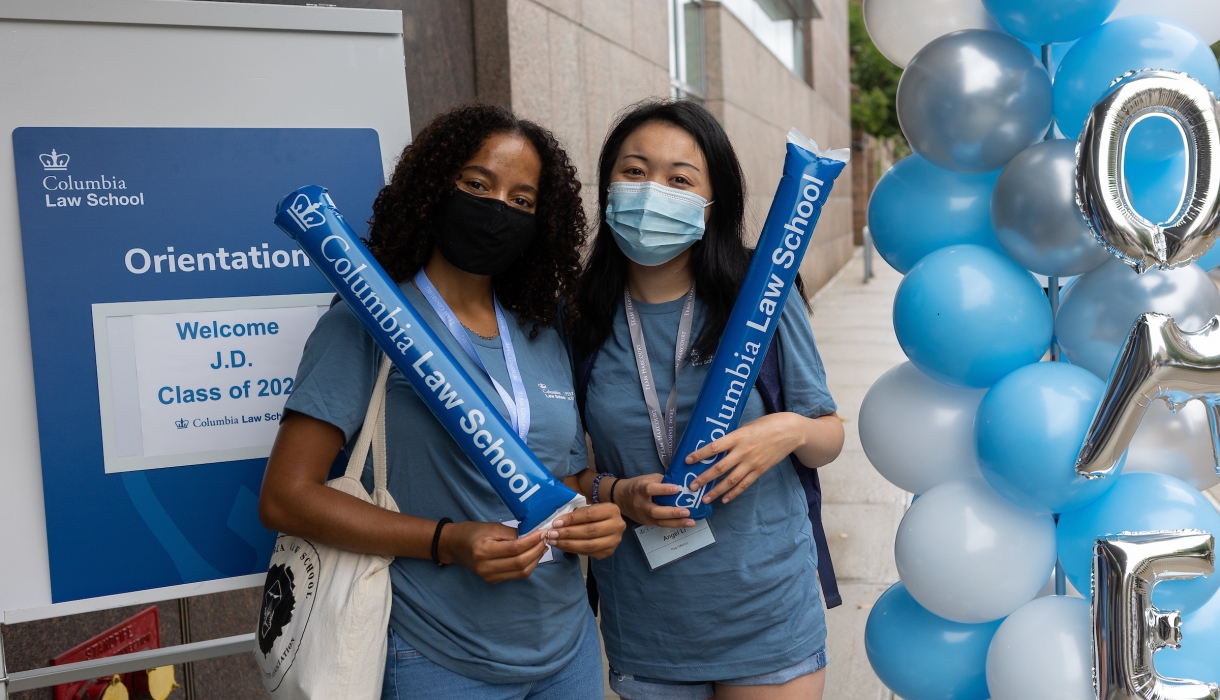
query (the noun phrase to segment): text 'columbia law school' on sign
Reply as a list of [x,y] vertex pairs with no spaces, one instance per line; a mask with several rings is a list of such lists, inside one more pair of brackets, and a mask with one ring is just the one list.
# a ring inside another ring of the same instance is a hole
[[384,179],[377,133],[367,129],[23,128],[13,135],[30,322],[53,601],[59,602],[258,573],[266,569],[275,536],[259,525],[256,494],[307,337],[334,295],[328,284],[271,222],[281,193],[309,182],[324,182],[353,208],[353,220],[366,220]]

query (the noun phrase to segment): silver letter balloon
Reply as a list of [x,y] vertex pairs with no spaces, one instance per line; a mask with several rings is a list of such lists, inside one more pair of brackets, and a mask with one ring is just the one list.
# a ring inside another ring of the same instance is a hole
[[1157,673],[1153,661],[1154,652],[1164,648],[1178,649],[1182,638],[1180,614],[1176,611],[1160,611],[1152,606],[1152,588],[1161,580],[1193,578],[1213,574],[1215,561],[1214,536],[1199,529],[1125,534],[1100,537],[1094,547],[1092,590],[1093,657],[1095,690],[1098,700],[1220,700],[1220,686],[1195,681],[1164,678]]
[[1214,318],[1200,331],[1189,333],[1182,331],[1170,316],[1146,312],[1136,321],[1116,362],[1076,462],[1076,473],[1091,479],[1109,476],[1128,447],[1149,404],[1154,400],[1163,399],[1174,409],[1193,399],[1205,400],[1210,409],[1214,445],[1220,404],[1220,316]]
[[935,39],[917,53],[901,76],[895,105],[901,126],[912,148],[930,162],[942,168],[962,173],[983,173],[998,170],[1019,153],[1042,138],[1049,127],[1052,113],[1052,84],[1045,69],[1019,39],[1000,32],[984,30],[960,30]]
[[[1185,74],[1166,70],[1142,70],[1123,75],[1093,107],[1079,138],[1077,153],[1077,178],[1081,209],[1099,241],[1140,273],[1150,268],[1170,269],[1188,264],[1206,252],[1215,240],[1214,229],[1220,220],[1220,164],[1215,157],[1220,144],[1220,126],[1217,121],[1216,100],[1205,86]],[[1136,123],[1153,115],[1172,119],[1186,136],[1188,161],[1185,195],[1175,215],[1165,223],[1153,223],[1134,210],[1123,170],[1126,137]]]

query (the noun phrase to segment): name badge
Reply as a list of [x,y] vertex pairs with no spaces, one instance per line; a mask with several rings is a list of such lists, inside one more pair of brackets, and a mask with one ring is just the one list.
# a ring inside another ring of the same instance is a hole
[[708,519],[698,520],[694,527],[684,528],[664,528],[657,526],[639,526],[634,530],[643,549],[651,570],[655,570],[670,563],[715,543],[715,538]]
[[[546,551],[538,563],[543,564],[554,561],[554,555],[552,547],[550,545],[546,545]],[[508,527],[517,528],[519,524],[519,520],[508,520],[501,523]]]

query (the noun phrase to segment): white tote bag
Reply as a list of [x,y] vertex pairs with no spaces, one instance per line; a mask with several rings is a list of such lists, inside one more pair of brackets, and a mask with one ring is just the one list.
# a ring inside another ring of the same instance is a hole
[[[257,628],[255,656],[267,688],[277,700],[375,700],[381,696],[391,604],[391,582],[388,567],[394,557],[346,552],[298,537],[279,534],[271,559]],[[399,512],[395,501],[386,490],[385,391],[391,360],[384,355],[360,435],[343,476],[327,482],[328,486],[388,510]],[[360,479],[370,446],[373,452],[374,492],[367,494]]]

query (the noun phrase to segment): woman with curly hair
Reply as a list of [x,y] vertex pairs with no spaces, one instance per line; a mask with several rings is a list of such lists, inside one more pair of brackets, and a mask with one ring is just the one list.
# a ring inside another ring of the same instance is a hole
[[[392,609],[382,698],[568,699],[602,697],[600,648],[594,621],[586,603],[578,553],[601,559],[613,552],[625,527],[616,506],[585,507],[560,518],[572,536],[546,543],[540,531],[520,538],[509,510],[397,370],[390,370],[385,397],[388,488],[402,514],[386,511],[324,486],[339,449],[354,447],[378,374],[381,354],[350,309],[339,301],[323,316],[308,341],[268,465],[259,512],[266,527],[354,552],[391,555]],[[438,116],[407,146],[390,182],[375,199],[369,239],[370,249],[453,355],[554,475],[562,479],[587,467],[584,433],[573,401],[571,365],[555,325],[559,296],[574,285],[585,228],[576,171],[551,133],[500,108],[472,104]]]

